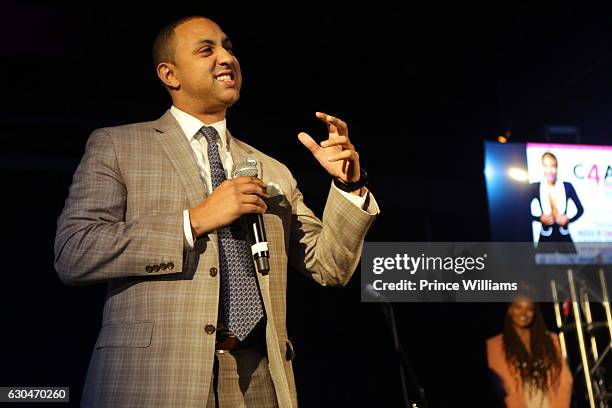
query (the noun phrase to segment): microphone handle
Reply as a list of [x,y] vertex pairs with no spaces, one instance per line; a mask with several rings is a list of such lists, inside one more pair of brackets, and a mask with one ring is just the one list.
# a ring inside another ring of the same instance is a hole
[[247,216],[247,230],[248,237],[251,247],[253,257],[255,261],[258,272],[265,273],[270,270],[269,263],[269,257],[268,246],[263,218],[261,214]]

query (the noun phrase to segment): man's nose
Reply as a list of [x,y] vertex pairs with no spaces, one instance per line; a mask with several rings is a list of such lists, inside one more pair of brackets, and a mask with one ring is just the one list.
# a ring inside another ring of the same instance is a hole
[[219,48],[219,49],[217,61],[220,65],[231,65],[234,61],[234,56],[229,51],[222,47]]

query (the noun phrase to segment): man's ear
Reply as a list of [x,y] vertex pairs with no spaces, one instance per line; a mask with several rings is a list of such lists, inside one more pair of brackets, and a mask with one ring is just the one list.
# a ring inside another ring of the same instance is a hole
[[157,74],[159,78],[165,85],[171,89],[177,90],[180,86],[180,83],[176,75],[176,67],[173,63],[163,62],[157,65]]

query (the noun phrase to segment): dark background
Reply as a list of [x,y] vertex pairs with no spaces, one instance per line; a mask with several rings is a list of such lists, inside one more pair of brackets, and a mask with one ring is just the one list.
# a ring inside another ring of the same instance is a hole
[[[184,14],[197,13],[212,16],[232,38],[245,77],[241,101],[229,112],[228,125],[235,135],[286,163],[296,176],[310,206],[321,215],[329,180],[296,138],[302,129],[321,139],[326,131],[313,114],[320,110],[346,119],[382,211],[367,239],[372,241],[486,241],[489,237],[483,170],[483,142],[509,130],[513,141],[544,141],[548,125],[576,126],[581,143],[610,144],[609,113],[612,106],[612,11],[590,4],[541,3],[536,7],[506,1],[489,8],[437,1],[406,5],[402,10],[381,2],[343,8],[325,3],[291,3],[245,7],[237,3],[203,6],[181,2],[128,8],[125,3],[98,2],[94,6],[4,1],[0,27],[0,59],[2,91],[0,114],[3,228],[0,366],[0,385],[70,385],[72,405],[77,403],[100,322],[105,287],[63,287],[53,269],[54,226],[88,135],[98,127],[155,119],[169,107],[169,99],[156,80],[149,52],[153,35],[164,22]],[[401,400],[397,363],[380,305],[360,303],[359,272],[346,289],[320,288],[296,273],[289,274],[288,328],[297,350],[295,363],[300,403],[306,407],[359,406],[399,407]],[[432,407],[495,407],[487,373],[484,340],[501,331],[505,304],[395,304],[401,339]],[[551,328],[551,305],[543,305]]]

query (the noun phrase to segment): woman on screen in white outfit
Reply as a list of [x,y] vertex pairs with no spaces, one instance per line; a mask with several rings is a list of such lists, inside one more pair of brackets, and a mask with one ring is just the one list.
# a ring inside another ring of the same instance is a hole
[[[541,223],[541,229],[538,243],[558,243],[558,245],[547,245],[542,247],[538,244],[537,252],[577,253],[569,230],[569,224],[576,221],[584,212],[583,207],[572,184],[568,182],[559,182],[557,178],[558,163],[555,155],[549,152],[542,154],[542,164],[544,172],[544,181],[532,184],[532,195],[531,204],[533,220]],[[567,214],[568,206],[570,201],[576,206],[576,213],[569,218]]]

